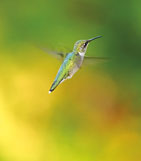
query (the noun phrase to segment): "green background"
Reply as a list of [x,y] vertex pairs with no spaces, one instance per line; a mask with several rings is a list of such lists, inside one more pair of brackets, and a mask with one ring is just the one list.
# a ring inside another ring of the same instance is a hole
[[[0,161],[141,161],[141,155],[141,79],[141,22],[140,20],[141,16],[140,1],[122,0],[115,1],[113,0],[104,1],[92,0],[72,0],[68,1],[64,0],[59,1],[55,0],[50,1],[44,0],[26,0],[22,1],[14,0],[1,0],[0,3]],[[109,62],[93,65],[83,66],[79,72],[71,79],[59,85],[55,91],[49,95],[48,91],[54,79],[61,62],[40,50],[37,46],[40,45],[56,51],[71,51],[75,42],[80,39],[88,39],[101,34],[103,37],[91,43],[89,46],[86,54],[90,56],[102,56],[111,58]]]

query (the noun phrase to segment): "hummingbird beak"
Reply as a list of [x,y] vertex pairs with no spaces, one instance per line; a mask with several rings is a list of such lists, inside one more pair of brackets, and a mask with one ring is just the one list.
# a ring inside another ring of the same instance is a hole
[[87,40],[87,44],[88,43],[98,38],[101,38],[103,36],[97,36],[91,39]]

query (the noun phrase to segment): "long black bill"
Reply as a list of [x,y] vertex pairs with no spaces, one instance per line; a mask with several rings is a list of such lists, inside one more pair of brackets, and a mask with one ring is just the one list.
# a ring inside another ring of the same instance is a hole
[[101,38],[103,36],[97,36],[91,39],[87,40],[88,43],[98,38]]

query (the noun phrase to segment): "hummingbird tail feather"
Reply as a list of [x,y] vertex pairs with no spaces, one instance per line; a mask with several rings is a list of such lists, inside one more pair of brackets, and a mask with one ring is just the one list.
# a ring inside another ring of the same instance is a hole
[[58,82],[58,81],[55,80],[52,85],[49,91],[49,95],[52,91],[54,91],[57,86],[65,80],[66,79],[62,79],[62,80]]

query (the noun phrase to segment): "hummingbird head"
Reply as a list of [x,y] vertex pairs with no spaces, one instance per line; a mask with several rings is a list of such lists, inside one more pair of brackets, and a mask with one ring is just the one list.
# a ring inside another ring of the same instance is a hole
[[82,56],[84,56],[85,53],[87,49],[89,42],[90,42],[98,38],[102,37],[103,36],[98,36],[91,39],[85,40],[80,40],[75,43],[73,51],[74,51],[78,53]]

